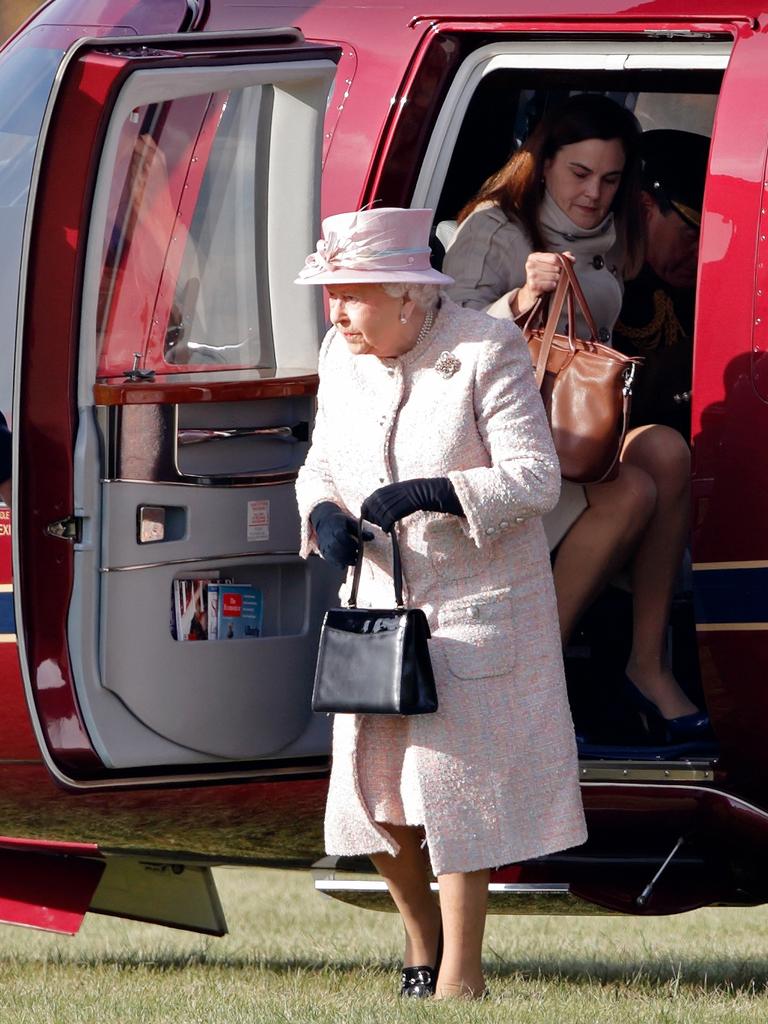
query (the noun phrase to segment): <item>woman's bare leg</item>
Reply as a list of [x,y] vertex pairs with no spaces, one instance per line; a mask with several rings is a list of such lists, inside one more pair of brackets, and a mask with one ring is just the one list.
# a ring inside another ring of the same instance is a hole
[[427,856],[421,846],[423,831],[414,827],[386,824],[386,829],[400,846],[397,858],[385,853],[371,855],[371,859],[386,883],[403,921],[406,938],[404,966],[434,966],[440,934],[441,917],[439,903],[430,890],[430,877]]
[[654,481],[657,494],[656,509],[646,528],[635,554],[632,567],[633,609],[633,646],[626,672],[638,689],[656,705],[666,719],[694,713],[696,708],[679,686],[666,660],[666,636],[675,579],[679,570],[688,532],[689,516],[690,452],[680,433],[664,426],[654,425],[635,429],[627,437],[622,455],[623,464],[645,471]]
[[489,869],[465,873],[451,873],[438,876],[443,930],[443,956],[435,994],[438,999],[482,996],[485,986],[482,968],[482,944],[486,918]]
[[567,642],[578,619],[602,589],[611,575],[627,562],[654,512],[656,497],[652,479],[647,472],[632,465],[622,465],[615,481],[586,486],[588,506],[560,543],[553,568],[562,641]]

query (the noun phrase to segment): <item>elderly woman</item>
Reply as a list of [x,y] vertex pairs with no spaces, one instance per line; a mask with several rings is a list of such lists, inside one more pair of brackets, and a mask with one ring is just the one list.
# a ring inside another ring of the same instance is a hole
[[[337,714],[334,725],[333,762],[326,814],[326,846],[330,855],[369,855],[384,878],[404,921],[406,941],[402,991],[405,995],[480,996],[484,990],[481,957],[489,867],[527,859],[582,843],[585,838],[573,729],[565,690],[552,579],[541,516],[555,505],[560,486],[558,465],[526,347],[516,326],[440,298],[438,286],[452,281],[429,266],[430,210],[374,209],[327,218],[318,251],[308,258],[298,282],[327,286],[332,325],[320,351],[318,407],[312,445],[297,484],[305,556],[313,550],[339,565],[352,565],[357,555],[355,519],[361,514],[378,529],[366,547],[360,599],[372,607],[392,606],[391,548],[386,533],[397,527],[408,604],[424,609],[432,634],[430,648],[440,702],[438,713],[408,718]],[[431,895],[425,846],[440,887],[439,908]],[[442,927],[443,954],[437,974]]]
[[[508,320],[526,314],[538,298],[555,289],[560,271],[554,253],[565,252],[571,257],[603,342],[608,343],[622,304],[623,276],[633,276],[642,264],[644,235],[639,190],[639,127],[633,114],[606,97],[581,93],[550,114],[501,170],[492,176],[459,216],[459,228],[448,249],[444,267],[456,280],[449,294],[460,304]],[[651,742],[676,744],[710,738],[708,715],[698,710],[678,684],[666,659],[665,641],[673,590],[687,538],[690,462],[688,446],[677,432],[666,426],[648,425],[629,431],[621,456],[620,472],[616,480],[584,487],[565,482],[557,508],[544,522],[554,560],[554,574],[562,636],[565,642],[584,610],[616,570],[631,560],[633,601],[633,644],[626,670],[625,690],[640,712]]]

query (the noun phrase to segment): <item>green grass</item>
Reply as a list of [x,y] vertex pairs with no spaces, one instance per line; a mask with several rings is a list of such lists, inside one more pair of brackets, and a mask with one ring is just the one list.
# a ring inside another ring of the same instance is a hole
[[73,940],[10,927],[0,929],[0,1022],[11,1024],[147,1024],[302,1024],[434,1022],[484,1022],[526,1024],[658,1024],[767,1021],[768,1016],[768,910],[708,910],[665,919],[496,917],[489,920],[485,950],[491,1000],[481,1004],[413,1003],[395,996],[401,942],[400,926],[395,915],[359,911],[314,894],[307,874],[241,870],[216,873],[231,932],[224,940],[194,936],[157,927],[92,916]]

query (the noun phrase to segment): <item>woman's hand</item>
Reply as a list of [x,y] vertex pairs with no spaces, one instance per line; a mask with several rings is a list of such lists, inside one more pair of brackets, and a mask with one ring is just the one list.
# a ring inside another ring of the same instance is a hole
[[397,521],[417,511],[432,511],[464,516],[464,511],[451,481],[447,478],[417,478],[387,485],[379,488],[366,498],[361,507],[361,514],[365,520],[378,526],[386,532],[390,532]]
[[528,311],[541,296],[555,290],[561,273],[561,267],[558,256],[562,255],[573,261],[575,257],[568,251],[561,254],[546,252],[534,252],[529,254],[525,264],[526,282],[513,296],[510,303],[512,313],[517,316]]
[[[310,514],[310,520],[315,531],[318,547],[323,559],[341,568],[356,564],[359,550],[357,522],[332,502],[323,502],[316,506]],[[369,541],[373,539],[371,531],[363,530],[363,541]]]

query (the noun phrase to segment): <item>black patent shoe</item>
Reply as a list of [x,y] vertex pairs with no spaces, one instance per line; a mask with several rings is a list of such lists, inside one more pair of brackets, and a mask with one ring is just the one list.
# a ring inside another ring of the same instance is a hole
[[412,966],[403,968],[401,975],[401,986],[400,995],[405,997],[424,998],[434,996],[437,970],[430,966]]
[[641,715],[647,733],[652,741],[663,744],[674,745],[685,743],[711,743],[714,738],[709,718],[706,711],[698,711],[671,719],[664,718],[656,705],[646,697],[641,692],[629,677],[624,675],[625,691],[630,701]]

